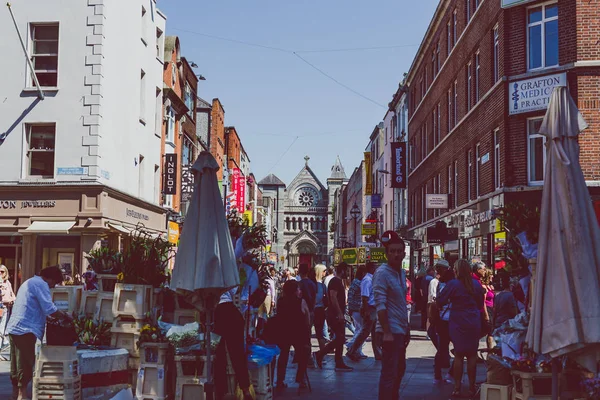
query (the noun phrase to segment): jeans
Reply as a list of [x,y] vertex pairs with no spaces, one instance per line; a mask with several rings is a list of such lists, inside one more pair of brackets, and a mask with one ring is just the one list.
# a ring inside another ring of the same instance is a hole
[[277,383],[283,383],[285,379],[290,350],[291,345],[294,347],[294,356],[297,357],[298,362],[298,366],[296,374],[296,382],[303,382],[306,374],[308,358],[307,356],[310,352],[310,347],[307,345],[303,346],[290,343],[279,344],[280,348],[280,354],[277,363]]
[[449,331],[449,325],[448,321],[440,320],[436,327],[438,342],[437,351],[434,360],[434,378],[442,380],[442,368],[446,368],[450,367],[450,359],[449,346],[450,342]]
[[398,400],[400,387],[406,368],[406,346],[405,344],[406,334],[393,334],[393,341],[383,342],[382,349],[382,367],[379,385],[379,400]]
[[329,318],[329,324],[335,336],[334,340],[328,343],[324,348],[325,349],[319,351],[319,354],[325,355],[334,350],[335,352],[335,362],[336,366],[344,366],[343,353],[343,349],[345,341],[345,320],[336,320],[332,318]]
[[362,328],[359,334],[353,344],[349,348],[348,352],[351,354],[361,350],[364,343],[371,333],[372,339],[372,344],[374,356],[376,358],[381,358],[380,341],[380,335],[375,335],[375,329],[377,318],[376,311],[374,307],[369,307],[369,313],[368,318],[362,320]]
[[217,399],[222,399],[227,391],[227,378],[226,374],[227,360],[228,354],[241,390],[249,388],[250,382],[244,337],[244,318],[240,312],[232,302],[219,304],[216,308],[214,314],[214,332],[222,337],[216,350],[215,365],[215,387]]
[[[351,315],[352,317],[355,329],[353,337],[347,344],[347,348],[350,349],[360,335],[363,328],[363,321],[362,317],[359,312],[354,311]],[[360,349],[362,349],[362,345],[361,344]]]
[[317,341],[318,339],[319,344],[323,343],[329,339],[325,337],[326,330],[325,323],[325,309],[322,307],[316,307],[314,310],[314,325]]
[[35,361],[35,345],[37,338],[33,333],[28,333],[23,335],[9,335],[10,341],[10,352],[11,356],[10,367],[10,376],[13,386],[26,389],[33,376]]
[[436,349],[438,349],[438,342],[439,340],[437,332],[437,326],[434,324],[430,323],[430,324],[427,330],[427,336],[428,334],[430,340]]

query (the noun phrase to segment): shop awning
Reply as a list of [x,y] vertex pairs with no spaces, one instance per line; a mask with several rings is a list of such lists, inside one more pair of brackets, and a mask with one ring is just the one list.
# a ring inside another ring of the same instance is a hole
[[24,233],[52,234],[68,234],[70,229],[75,225],[75,221],[33,221],[31,225],[27,228],[22,231]]
[[110,228],[125,234],[129,235],[131,231],[131,229],[126,228],[120,225],[109,223],[108,225]]

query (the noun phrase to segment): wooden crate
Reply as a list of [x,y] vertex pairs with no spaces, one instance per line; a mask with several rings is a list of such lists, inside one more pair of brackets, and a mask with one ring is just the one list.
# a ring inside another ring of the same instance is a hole
[[83,291],[81,301],[79,312],[80,315],[84,315],[87,317],[94,317],[96,310],[97,297],[99,292],[94,290],[95,291],[91,291]]
[[147,313],[151,312],[153,301],[153,287],[149,285],[134,285],[118,283],[115,286],[113,305],[113,313],[114,317],[123,316],[128,316],[137,319],[144,319]]
[[82,400],[81,378],[79,377],[75,379],[66,379],[60,380],[37,378],[33,378],[32,389],[32,400]]
[[136,398],[140,399],[155,398],[164,398],[166,395],[166,371],[164,365],[151,365],[141,364],[138,371],[136,393]]
[[107,322],[111,322],[114,320],[113,309],[114,293],[101,291],[97,293],[95,311],[94,317],[96,321]]
[[512,390],[512,385],[494,385],[485,383],[481,385],[481,395],[480,400],[511,400]]
[[50,290],[51,292],[52,300],[58,309],[65,312],[70,314],[79,312],[83,288],[80,286],[58,286]]
[[175,400],[204,400],[205,398],[204,387],[205,379],[202,379],[194,377],[178,377],[176,381]]

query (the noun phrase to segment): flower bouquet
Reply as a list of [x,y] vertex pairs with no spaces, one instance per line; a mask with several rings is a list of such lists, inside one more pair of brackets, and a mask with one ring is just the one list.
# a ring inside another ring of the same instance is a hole
[[78,317],[74,317],[73,324],[80,344],[92,346],[106,346],[110,345],[111,337],[111,324],[102,321],[96,322],[92,317],[80,316]]
[[587,399],[600,399],[600,374],[594,377],[585,379],[581,382],[582,389]]
[[168,343],[167,337],[156,323],[154,323],[151,319],[147,317],[140,331],[140,335],[139,339],[137,343],[137,347],[140,348],[142,344],[147,343]]

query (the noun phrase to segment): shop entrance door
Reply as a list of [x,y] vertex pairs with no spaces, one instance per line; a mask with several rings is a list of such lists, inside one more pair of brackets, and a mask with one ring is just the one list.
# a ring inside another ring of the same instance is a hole
[[312,254],[300,254],[299,257],[299,264],[306,264],[310,267],[308,268],[312,267]]

